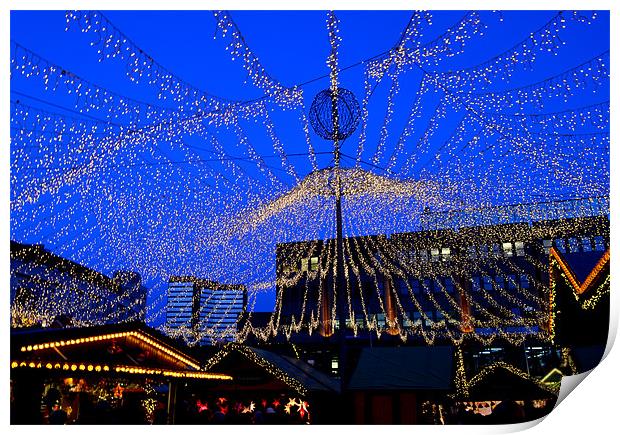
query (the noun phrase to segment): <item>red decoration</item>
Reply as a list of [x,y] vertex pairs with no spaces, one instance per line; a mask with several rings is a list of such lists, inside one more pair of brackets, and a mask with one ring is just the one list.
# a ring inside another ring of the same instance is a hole
[[208,402],[202,403],[201,400],[197,400],[196,407],[197,405],[198,411],[199,413],[205,411],[209,409],[208,406]]
[[122,398],[123,393],[124,389],[119,383],[114,389],[113,392],[113,396],[118,398]]

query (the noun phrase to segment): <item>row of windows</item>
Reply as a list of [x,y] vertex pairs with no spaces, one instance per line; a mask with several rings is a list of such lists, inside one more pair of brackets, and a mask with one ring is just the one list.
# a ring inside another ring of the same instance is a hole
[[[410,327],[419,320],[423,322],[426,326],[430,326],[434,322],[438,322],[444,320],[445,318],[442,312],[438,311],[425,311],[424,313],[427,319],[424,319],[421,313],[417,311],[406,312],[408,319],[403,320],[403,326]],[[368,320],[372,321],[374,316],[379,327],[386,327],[387,325],[385,312],[374,315],[370,315]],[[363,315],[355,315],[355,323],[358,328],[366,328],[366,321]],[[339,329],[339,324],[338,317],[336,317],[333,325],[334,329]],[[346,318],[346,324],[348,328],[352,328],[352,323],[350,318]],[[451,318],[457,319],[457,315],[454,313],[450,313]]]
[[218,304],[225,304],[230,305],[228,304],[243,302],[243,298],[240,294],[240,296],[231,298],[201,298],[200,300],[201,304],[215,305]]
[[175,285],[174,283],[170,283],[168,286],[168,291],[185,292],[189,293],[193,292],[193,288],[194,288],[193,284],[187,285]]
[[224,304],[241,303],[243,302],[243,298],[242,294],[232,298],[202,298],[201,301],[202,302],[207,304],[214,305],[219,303]]
[[[566,239],[559,238],[554,240],[543,240],[543,244],[545,253],[549,254],[549,249],[553,244],[560,252],[564,253],[568,250],[570,252],[575,252],[604,251],[606,247],[604,236],[596,236],[592,238],[588,237],[573,237]],[[486,257],[490,255],[508,257],[521,257],[525,256],[525,245],[523,241],[495,243],[486,245],[467,246],[467,254],[469,258],[473,259]],[[452,253],[449,247],[440,247],[427,250],[412,250],[406,254],[410,261],[414,261],[419,260],[425,262],[446,261],[450,260]],[[301,271],[304,272],[318,270],[319,262],[319,257],[310,257],[301,259]]]
[[490,255],[507,257],[507,258],[516,256],[521,257],[525,256],[525,249],[524,242],[520,241],[511,242],[495,243],[488,245],[469,246],[467,249],[467,253],[469,258],[473,259],[486,257]]
[[206,308],[214,310],[221,309],[225,310],[229,308],[243,308],[243,300],[235,300],[231,301],[210,301],[201,305]]
[[209,304],[203,305],[202,310],[220,312],[222,312],[230,310],[242,310],[243,308],[243,304],[241,301],[240,303],[228,304]]
[[223,299],[237,298],[243,296],[243,290],[219,290],[215,291],[211,290],[204,290],[201,294],[201,298],[207,298],[211,297]]
[[[418,321],[422,321],[424,325],[429,326],[434,322],[438,322],[444,320],[445,318],[442,312],[438,311],[425,311],[424,313],[426,317],[424,320],[421,313],[417,311],[413,311],[408,313],[409,320],[405,320],[403,323],[405,327],[409,327],[414,325]],[[453,318],[457,315],[453,314],[450,316]]]
[[433,261],[446,261],[450,260],[451,254],[451,249],[448,247],[440,247],[442,248],[437,248],[417,250],[411,250],[405,254],[409,261],[414,261],[419,260],[424,262]]
[[219,329],[225,329],[235,327],[236,323],[236,319],[232,321],[210,321],[206,322],[206,327],[210,328]]
[[[497,275],[493,277],[484,275],[482,276],[471,276],[472,291],[479,291],[482,289],[489,291],[499,288],[511,290],[515,290],[519,288],[526,289],[530,289],[530,280],[529,276],[524,274],[518,275]],[[440,293],[446,292],[452,294],[457,290],[453,281],[449,276],[444,278],[427,279],[408,279],[409,286],[407,286],[404,280],[400,279],[396,281],[397,290],[401,295],[405,295],[409,294],[409,287],[414,294],[427,293],[425,292]]]
[[195,299],[190,295],[182,295],[178,296],[172,295],[168,295],[168,301],[192,301]]
[[176,297],[174,298],[183,297],[192,297],[195,295],[191,292],[181,291],[170,291],[170,288],[168,292],[168,297]]
[[316,271],[318,270],[319,262],[319,258],[317,257],[308,257],[310,258],[305,258],[301,259],[301,271],[303,272],[312,271]]
[[239,311],[235,312],[222,313],[210,312],[212,313],[206,312],[200,312],[201,316],[205,317],[222,319],[235,318],[240,317],[238,316],[242,313]]
[[524,274],[517,275],[497,275],[493,277],[487,275],[481,276],[475,276],[471,277],[472,291],[479,291],[483,289],[486,291],[492,291],[497,288],[512,290],[516,290],[517,288],[526,289],[530,289],[530,278]]
[[548,239],[543,240],[543,248],[545,253],[548,254],[552,246],[556,248],[559,252],[564,253],[568,252],[572,253],[579,252],[605,251],[607,243],[603,236],[595,236],[593,237],[586,236],[582,237],[557,238],[552,240]]
[[191,323],[191,319],[187,318],[169,318],[171,319],[167,319],[167,325],[171,326],[175,326],[177,327],[183,325],[188,325]]
[[408,280],[409,288],[402,279],[398,279],[396,282],[397,290],[399,294],[405,295],[409,294],[409,289],[411,286],[411,291],[415,294],[425,293],[429,291],[435,293],[440,293],[444,291],[443,288],[447,292],[451,294],[455,292],[455,287],[452,279],[446,276],[440,283],[439,279],[430,279],[428,278],[419,280],[413,278]]
[[187,312],[191,312],[193,308],[193,305],[189,304],[181,305],[183,304],[168,304],[167,307],[167,311],[179,311],[179,310]]
[[190,313],[192,309],[192,306],[188,306],[178,305],[174,306],[172,305],[168,305],[167,310],[167,312],[181,312]]

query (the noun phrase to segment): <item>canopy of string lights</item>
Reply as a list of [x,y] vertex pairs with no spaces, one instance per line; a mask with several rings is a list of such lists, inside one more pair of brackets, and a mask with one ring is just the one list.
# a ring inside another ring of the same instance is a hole
[[[194,12],[215,37],[203,49],[213,51],[208,69],[243,69],[227,81],[208,83],[209,92],[193,84],[158,56],[157,45],[139,46],[129,25],[139,12],[66,11],[64,37],[84,46],[101,69],[80,68],[82,60],[52,49],[39,50],[31,34],[29,46],[19,39],[31,18],[27,12],[14,13],[11,47],[11,239],[41,245],[62,256],[106,274],[119,270],[138,271],[149,288],[146,323],[160,326],[165,316],[166,287],[171,276],[195,276],[223,283],[245,285],[249,293],[249,310],[274,309],[269,329],[254,330],[250,321],[237,337],[240,341],[252,334],[266,339],[282,331],[316,328],[320,306],[308,320],[281,321],[278,287],[302,281],[304,273],[276,274],[276,246],[296,241],[286,262],[293,264],[312,255],[318,241],[325,243],[316,273],[324,277],[335,273],[335,191],[341,189],[345,257],[361,259],[344,265],[346,277],[377,273],[390,277],[429,274],[416,267],[416,260],[403,255],[395,238],[389,245],[381,238],[361,242],[358,236],[382,236],[428,229],[428,215],[459,215],[443,224],[451,230],[493,222],[510,222],[518,213],[522,222],[590,216],[593,208],[608,214],[609,178],[609,14],[604,12],[572,11],[506,12],[494,11],[442,12],[420,11],[387,14],[382,23],[391,29],[402,26],[381,54],[367,52],[362,61],[343,63],[346,48],[361,43],[360,29],[350,24],[363,18],[365,25],[382,13],[318,12],[289,13],[285,20],[321,24],[307,38],[321,49],[322,76],[280,78],[262,58],[279,59],[277,65],[285,72],[288,53],[271,53],[273,46],[255,46],[240,22],[253,22],[252,35],[284,19],[283,12]],[[85,308],[57,294],[53,305],[26,303],[12,307],[14,315],[47,322],[69,306],[77,312]],[[454,294],[444,293],[459,316],[444,312],[445,321],[432,326],[459,341],[463,337],[454,327],[464,316]],[[401,334],[428,334],[402,312]],[[236,77],[241,77],[244,98],[232,98]],[[497,317],[488,312],[472,324],[496,324]],[[367,316],[360,328],[378,329],[377,322]],[[461,263],[458,269],[481,268],[478,262]],[[501,301],[488,294],[489,303],[502,311]],[[520,210],[502,221],[499,210]],[[166,34],[168,44],[184,44],[172,34]],[[334,90],[337,100],[339,119],[333,119]],[[532,318],[511,319],[527,328]],[[543,303],[526,288],[523,297]],[[338,156],[333,153],[333,138],[340,142]],[[494,268],[499,260],[490,256],[485,263]],[[519,298],[503,295],[501,299],[521,303]],[[568,201],[575,206],[557,208]],[[202,334],[215,333],[203,326]]]

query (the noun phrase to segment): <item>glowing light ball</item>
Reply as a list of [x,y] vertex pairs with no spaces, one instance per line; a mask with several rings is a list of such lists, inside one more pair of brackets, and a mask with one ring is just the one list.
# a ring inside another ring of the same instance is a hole
[[[358,125],[360,117],[360,108],[354,94],[349,90],[342,88],[338,88],[336,97],[338,118],[337,124],[334,124],[332,90],[326,89],[318,93],[315,97],[310,108],[309,118],[311,124],[317,135],[327,140],[343,140],[349,137],[356,129]],[[338,126],[336,135],[334,125]]]

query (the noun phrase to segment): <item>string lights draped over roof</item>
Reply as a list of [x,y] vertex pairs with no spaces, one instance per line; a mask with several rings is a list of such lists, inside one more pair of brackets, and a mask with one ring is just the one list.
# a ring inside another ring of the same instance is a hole
[[[131,83],[153,87],[159,101],[155,104],[104,88],[13,40],[11,58],[12,89],[11,114],[11,238],[28,243],[43,243],[54,252],[105,273],[121,270],[137,270],[151,289],[146,322],[162,322],[167,279],[174,275],[194,275],[226,283],[245,284],[249,291],[250,311],[264,294],[273,294],[276,285],[294,285],[306,276],[300,272],[276,278],[274,250],[279,243],[306,241],[289,254],[291,265],[309,257],[323,239],[319,270],[306,273],[325,277],[332,274],[335,259],[334,180],[337,174],[342,180],[345,237],[413,231],[424,228],[425,210],[437,213],[472,209],[473,224],[492,220],[501,205],[548,202],[548,207],[530,207],[527,221],[536,221],[554,212],[559,218],[592,215],[592,207],[573,208],[572,212],[551,210],[554,200],[595,197],[599,212],[608,213],[609,175],[609,100],[603,96],[593,103],[573,104],[582,95],[594,95],[609,84],[609,51],[598,50],[590,59],[558,74],[537,75],[525,85],[511,83],[514,73],[537,72],[540,61],[566,51],[564,34],[584,31],[599,18],[596,12],[561,11],[510,49],[476,65],[452,66],[491,26],[502,26],[508,19],[497,11],[470,11],[434,39],[426,36],[433,28],[433,13],[415,10],[393,48],[358,65],[363,71],[359,110],[360,126],[346,142],[340,169],[323,163],[322,141],[311,135],[303,83],[285,85],[267,69],[228,11],[215,11],[215,42],[222,42],[231,59],[247,72],[248,84],[263,92],[263,97],[246,101],[229,100],[190,84],[147,53],[99,11],[67,11],[67,34],[79,30],[94,37],[92,44],[103,62],[122,62]],[[345,267],[349,299],[361,272],[394,280],[403,275],[423,277],[416,262],[398,256],[398,245],[363,238],[344,241],[344,254],[361,260]],[[412,289],[404,296],[417,306],[422,319],[399,325],[402,335],[421,336],[431,343],[437,335],[463,341],[462,312],[457,299],[444,288],[444,302],[434,301],[446,320],[425,325],[426,317]],[[49,322],[56,314],[82,312],[87,306],[73,303],[75,288],[60,285],[49,305],[21,300],[12,307],[14,322]],[[240,340],[252,334],[265,340],[277,333],[317,329],[320,307],[308,317],[281,323],[281,299],[277,295],[274,313],[267,329],[247,327],[237,335]],[[484,296],[490,309],[479,306],[470,323],[478,327],[500,325],[505,300],[490,292]],[[328,63],[342,73],[351,67],[339,65],[338,51],[342,49],[338,16],[330,11],[322,43],[331,47]],[[38,102],[12,87],[16,82],[43,86],[48,98]],[[498,257],[490,256],[483,265],[459,265],[461,271],[505,267]],[[298,130],[304,153],[283,138],[284,130]],[[190,326],[167,332],[199,343]],[[381,332],[375,317],[364,311],[363,327]],[[521,337],[501,329],[494,335],[518,342]],[[512,323],[528,327],[537,322],[512,316]],[[58,95],[71,103],[48,109]],[[512,303],[534,298],[526,288]],[[218,328],[203,327],[200,334],[213,336]],[[409,319],[398,299],[394,301],[403,319]],[[371,131],[380,119],[376,144]],[[384,84],[388,97],[377,96]],[[377,298],[383,298],[375,278]],[[483,343],[495,336],[478,336]],[[507,240],[519,234],[505,234]]]

